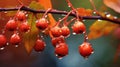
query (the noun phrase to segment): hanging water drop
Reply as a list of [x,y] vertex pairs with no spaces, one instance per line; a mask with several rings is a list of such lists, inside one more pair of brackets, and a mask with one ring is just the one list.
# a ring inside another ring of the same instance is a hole
[[63,59],[63,57],[58,57],[59,60]]
[[18,46],[19,45],[15,45],[16,49]]
[[1,47],[0,50],[4,50],[4,47]]
[[76,35],[76,33],[74,32],[71,34]]
[[106,17],[110,17],[112,15],[108,14],[107,13]]
[[9,44],[10,43],[6,43],[7,47]]

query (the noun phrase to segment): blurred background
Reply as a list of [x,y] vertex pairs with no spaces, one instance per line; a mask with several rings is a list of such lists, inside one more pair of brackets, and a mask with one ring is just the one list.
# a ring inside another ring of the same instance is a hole
[[[47,45],[44,51],[41,53],[35,52],[34,49],[30,55],[28,55],[23,44],[16,48],[14,46],[8,45],[4,50],[0,51],[0,67],[120,67],[120,50],[118,53],[118,48],[120,44],[118,39],[116,39],[112,34],[106,35],[108,36],[103,36],[99,38],[92,40],[89,41],[92,45],[94,49],[94,53],[87,59],[85,59],[80,55],[78,51],[78,47],[83,41],[83,35],[72,35],[72,32],[71,34],[67,39],[66,37],[66,41],[69,47],[69,55],[68,55],[62,58],[64,59],[59,59],[55,56],[54,51],[54,49],[52,45],[51,44],[50,40],[51,40],[49,36],[44,37],[45,39],[46,45]],[[70,9],[65,1],[66,0],[51,0],[53,5],[54,10],[55,9],[69,11]],[[75,8],[78,8],[83,7],[87,9],[92,9],[92,8],[89,1],[87,0],[71,0],[71,1]],[[18,0],[0,0],[0,8],[8,6],[10,7],[14,7],[19,5],[17,1]],[[5,16],[3,15],[5,14],[0,14],[1,15],[0,17],[4,17],[4,21],[3,19],[0,19],[0,30],[2,30],[2,29],[5,24],[9,19],[9,17]],[[97,8],[99,10],[103,9],[105,5],[104,5],[102,0],[94,0]],[[93,22],[96,20],[87,20],[86,19],[85,24],[87,26],[87,30],[89,33],[89,28]],[[110,8],[106,10],[114,15],[119,17],[120,15],[111,9]],[[22,1],[25,5],[29,5],[30,2],[34,0],[22,0]],[[62,17],[64,16],[60,15],[54,15],[55,19],[57,20]],[[10,34],[11,36],[11,34],[9,31],[8,34],[7,32],[8,38]],[[116,57],[116,52],[119,56]],[[103,8],[101,7],[102,5],[103,7]],[[105,8],[107,8],[106,6]]]

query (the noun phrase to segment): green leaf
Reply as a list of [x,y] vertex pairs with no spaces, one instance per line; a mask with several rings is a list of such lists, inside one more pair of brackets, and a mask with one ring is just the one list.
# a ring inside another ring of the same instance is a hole
[[[27,53],[30,54],[34,46],[38,35],[39,35],[40,31],[36,28],[35,21],[37,20],[34,15],[36,14],[30,13],[28,16],[28,22],[31,28],[32,29],[28,32],[23,34],[24,39],[24,43]],[[38,3],[34,1],[33,0],[29,6],[30,8],[38,10],[36,9],[43,9],[43,7]],[[41,14],[40,13],[38,17],[41,17],[43,15]]]

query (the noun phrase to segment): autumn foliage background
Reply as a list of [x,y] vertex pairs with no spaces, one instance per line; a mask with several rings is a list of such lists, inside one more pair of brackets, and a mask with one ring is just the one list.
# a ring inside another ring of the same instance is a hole
[[[82,43],[83,39],[83,35],[72,35],[66,39],[66,41],[69,47],[69,55],[60,60],[54,55],[53,46],[51,46],[50,38],[47,36],[45,37],[45,41],[47,45],[47,46],[43,52],[42,53],[38,53],[33,50],[31,46],[26,44],[26,46],[22,44],[17,48],[14,47],[9,45],[2,51],[0,51],[0,67],[41,67],[49,67],[47,66],[54,67],[119,67],[120,65],[120,60],[119,56],[120,52],[120,35],[119,37],[120,31],[116,32],[118,33],[115,32],[117,29],[120,30],[120,28],[118,24],[115,24],[110,22],[104,21],[100,21],[102,23],[98,23],[100,22],[95,20],[87,20],[86,19],[85,24],[87,27],[87,29],[88,35],[93,46],[94,50],[95,53],[92,55],[86,60],[78,54],[78,46]],[[114,16],[120,17],[119,12],[120,14],[120,1],[118,0],[94,0],[97,10],[104,12],[106,11],[113,15]],[[59,10],[64,10],[69,11],[70,9],[65,1],[66,0],[51,0],[51,2],[50,4],[50,0],[21,0],[25,5],[26,6],[30,6],[30,4],[30,3],[34,1],[34,2],[42,5],[43,7],[42,8],[46,9],[51,8]],[[74,6],[76,8],[80,8],[93,9],[89,1],[87,0],[71,0],[71,2]],[[20,5],[17,0],[0,0],[0,6],[1,8],[10,7],[15,7]],[[11,16],[9,12],[8,13],[4,12],[1,12],[0,15],[0,30],[2,30],[3,26],[4,26]],[[63,17],[62,15],[55,15],[49,14],[49,19],[52,23],[50,24],[51,26],[54,25],[56,19],[57,20]],[[10,32],[7,32],[7,37],[11,37],[9,36],[13,33]],[[34,5],[31,6],[32,7],[41,8]],[[26,43],[29,43],[29,41],[27,42],[26,40]],[[53,18],[54,17],[56,18]]]

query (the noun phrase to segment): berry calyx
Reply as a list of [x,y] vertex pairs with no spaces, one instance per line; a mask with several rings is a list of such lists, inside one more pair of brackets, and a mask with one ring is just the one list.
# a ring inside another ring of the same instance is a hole
[[55,47],[60,43],[64,43],[65,42],[64,37],[60,36],[60,37],[51,38],[53,39],[51,41],[53,46]]
[[10,41],[10,43],[14,45],[18,45],[21,41],[21,40],[20,36],[16,33],[15,33],[11,36]]
[[16,15],[15,18],[16,18],[21,21],[26,20],[26,16],[24,12],[23,11],[19,11]]
[[37,52],[42,52],[44,50],[46,45],[44,41],[40,39],[37,39],[34,46],[34,50]]
[[19,28],[21,32],[28,32],[29,29],[30,31],[30,27],[27,22],[22,22],[24,23],[21,23]]
[[45,30],[48,26],[49,25],[47,20],[44,18],[40,18],[40,19],[36,21],[36,27],[41,30]]
[[5,45],[6,47],[7,40],[5,36],[6,35],[0,35],[0,48],[4,47]]
[[61,28],[58,26],[54,26],[56,27],[51,28],[51,30],[50,30],[52,35],[54,36],[52,37],[57,37],[61,36],[62,32],[61,33]]
[[70,31],[68,27],[64,25],[61,29],[62,33],[62,35],[66,37],[70,35]]
[[12,31],[16,30],[18,25],[18,24],[14,19],[10,19],[7,23],[5,27],[7,30]]
[[64,57],[64,56],[68,55],[68,47],[66,43],[59,43],[55,48],[55,53],[58,58]]
[[93,52],[93,49],[90,43],[86,42],[82,43],[79,47],[79,53],[85,58],[89,57]]
[[86,28],[84,24],[82,24],[84,23],[80,21],[76,21],[73,25],[72,28],[74,33],[79,34],[81,34],[86,31]]

